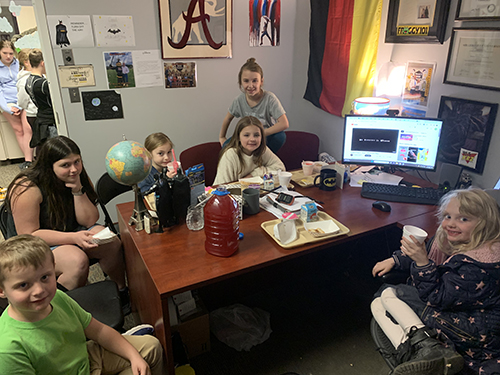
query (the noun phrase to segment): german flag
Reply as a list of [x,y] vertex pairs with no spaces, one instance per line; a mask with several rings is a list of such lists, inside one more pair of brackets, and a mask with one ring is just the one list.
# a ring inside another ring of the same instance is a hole
[[376,63],[382,7],[382,0],[311,0],[310,52],[307,89],[304,98],[316,106],[334,115],[342,116],[351,110],[351,103],[355,98],[365,96],[372,96],[376,69]]

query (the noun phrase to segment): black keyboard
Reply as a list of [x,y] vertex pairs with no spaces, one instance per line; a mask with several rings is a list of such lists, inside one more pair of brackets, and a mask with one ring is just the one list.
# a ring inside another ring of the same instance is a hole
[[440,199],[446,192],[440,189],[411,187],[402,185],[390,185],[365,182],[362,184],[361,197],[378,200],[397,202],[436,205]]

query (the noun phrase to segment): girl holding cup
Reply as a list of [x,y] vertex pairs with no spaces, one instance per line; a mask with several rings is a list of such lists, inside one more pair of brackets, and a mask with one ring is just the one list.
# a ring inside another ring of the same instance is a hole
[[[380,296],[374,299],[371,307],[374,318],[392,343],[397,357],[408,354],[407,358],[395,368],[394,374],[408,374],[421,373],[425,367],[430,373],[437,373],[446,367],[448,374],[454,374],[461,370],[462,364],[475,372],[483,375],[497,374],[500,361],[500,250],[500,209],[494,198],[480,189],[473,188],[465,190],[455,190],[445,195],[441,200],[438,214],[440,224],[428,255],[424,245],[413,236],[401,239],[401,250],[394,253],[392,257],[376,264],[373,269],[373,276],[381,275],[393,268],[410,268],[411,276],[410,281],[411,285],[383,286]],[[397,323],[388,318],[388,312]]]
[[[139,183],[138,186],[142,193],[147,192],[156,182],[154,176],[160,174],[164,168],[168,168],[169,163],[172,161],[172,154],[173,144],[168,136],[161,132],[149,134],[145,140],[144,147],[152,154],[152,167],[148,177]],[[176,175],[177,171],[170,167],[167,173],[167,177],[171,178]]]

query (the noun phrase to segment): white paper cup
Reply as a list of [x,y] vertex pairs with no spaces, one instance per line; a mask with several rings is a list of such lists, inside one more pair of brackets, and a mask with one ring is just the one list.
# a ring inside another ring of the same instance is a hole
[[314,164],[312,161],[303,161],[302,163],[303,175],[306,176],[311,176],[313,172]]
[[281,171],[280,173],[279,171],[279,178],[280,186],[286,191],[288,191],[288,184],[290,183],[292,175],[292,173],[288,172]]
[[407,240],[412,241],[412,240],[409,235],[412,235],[419,243],[423,243],[427,237],[428,236],[427,232],[422,229],[415,226],[409,225],[405,225],[403,228],[403,237],[409,239]]

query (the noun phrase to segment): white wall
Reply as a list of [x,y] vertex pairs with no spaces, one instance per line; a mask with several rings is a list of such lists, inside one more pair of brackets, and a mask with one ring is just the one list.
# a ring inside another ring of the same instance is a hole
[[[389,61],[402,62],[422,60],[437,62],[437,69],[433,78],[429,101],[427,116],[432,117],[437,117],[441,95],[495,103],[500,103],[500,92],[453,85],[443,84],[444,75],[452,27],[500,27],[500,22],[494,23],[454,22],[457,0],[452,0],[450,9],[445,44],[388,44],[384,43],[387,18],[388,0],[384,0],[377,62],[378,66]],[[288,111],[295,127],[302,129],[307,129],[318,134],[321,140],[320,150],[329,152],[337,159],[341,157],[343,129],[343,119],[329,114],[317,108],[303,99],[307,80],[307,70],[309,49],[308,45],[310,17],[310,6],[308,1],[297,1],[297,18],[295,26],[295,37],[293,74],[294,78],[292,104]],[[484,188],[491,188],[500,176],[500,112],[497,117],[484,170],[482,175],[472,174],[474,184]],[[434,183],[438,181],[439,168],[435,174],[429,172],[428,176]]]
[[[238,95],[237,76],[241,65],[250,57],[255,57],[264,70],[264,87],[277,95],[286,109],[291,108],[292,86],[292,61],[294,46],[295,0],[286,0],[282,2],[281,46],[273,48],[248,47],[248,1],[233,0],[233,57],[229,59],[208,59],[188,60],[197,62],[197,88],[165,89],[161,87],[149,88],[130,88],[120,90],[124,109],[124,120],[85,121],[82,103],[70,103],[67,89],[61,90],[68,133],[81,147],[85,165],[94,182],[105,170],[105,156],[108,149],[126,134],[127,139],[143,142],[146,136],[152,132],[163,131],[173,140],[177,156],[184,149],[196,144],[209,141],[217,141],[221,123],[233,98]],[[44,0],[46,15],[133,15],[136,45],[132,50],[160,50],[158,0],[88,0],[82,1]],[[75,64],[94,64],[97,87],[80,89],[84,91],[106,90],[106,74],[103,61],[103,52],[131,50],[129,49],[73,48]],[[54,49],[56,64],[63,65],[61,51]],[[229,132],[234,131],[234,123]],[[293,119],[290,126],[295,127]]]
[[[320,110],[303,98],[307,81],[307,72],[309,52],[310,3],[303,0],[282,0],[282,15],[281,46],[274,48],[248,47],[248,1],[233,0],[233,59],[196,59],[198,72],[198,87],[194,89],[135,88],[121,90],[125,116],[123,120],[85,121],[81,104],[71,104],[66,89],[61,91],[69,135],[81,146],[86,167],[94,181],[104,172],[104,157],[110,146],[121,140],[121,134],[125,133],[128,139],[142,142],[149,133],[162,130],[174,140],[177,153],[190,146],[198,143],[217,140],[220,124],[232,100],[239,92],[236,82],[238,70],[248,57],[254,56],[264,69],[266,88],[276,93],[286,110],[290,121],[291,129],[306,130],[317,133],[321,138],[320,151],[328,152],[338,159],[342,150],[343,119]],[[388,0],[384,0],[378,61],[379,65],[390,60],[405,62],[409,60],[437,61],[437,68],[430,94],[428,116],[436,116],[441,95],[446,95],[498,103],[500,99],[500,92],[442,84],[452,26],[460,24],[453,22],[457,0],[452,0],[445,44],[384,44]],[[157,0],[145,0],[140,2],[132,0],[89,0],[83,1],[45,0],[46,14],[90,15],[94,14],[115,15],[133,15],[136,38],[136,50],[160,49]],[[474,183],[483,187],[491,187],[500,175],[500,165],[495,161],[500,160],[500,114],[492,138],[483,176],[473,175]],[[74,48],[75,64],[94,64],[97,83],[96,88],[84,88],[89,91],[107,89],[102,52],[111,50],[100,48]],[[54,53],[57,64],[62,64],[61,53],[57,49]]]

